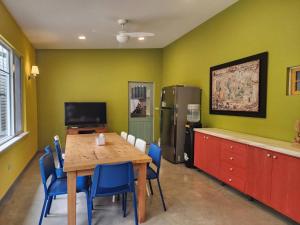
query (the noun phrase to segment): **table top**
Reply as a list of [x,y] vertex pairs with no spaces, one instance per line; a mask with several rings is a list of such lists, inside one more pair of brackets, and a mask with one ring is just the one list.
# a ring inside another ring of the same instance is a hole
[[203,133],[221,138],[253,146],[265,149],[284,154],[291,156],[300,158],[300,144],[289,142],[266,138],[253,135],[250,135],[238,132],[234,132],[232,131],[215,128],[197,128],[193,131]]
[[147,155],[143,153],[130,144],[128,143],[117,134],[115,133],[105,133],[106,144],[104,146],[100,146],[96,145],[96,137],[100,134],[89,134],[71,135],[67,135],[65,148],[64,171],[66,172],[84,170],[89,170],[95,168],[96,164],[101,164],[118,163],[123,162],[130,161],[134,164],[145,163],[151,162],[151,158]]

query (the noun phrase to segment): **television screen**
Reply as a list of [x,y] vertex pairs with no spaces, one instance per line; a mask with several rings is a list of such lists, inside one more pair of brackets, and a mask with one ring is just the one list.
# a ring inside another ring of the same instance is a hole
[[65,124],[66,126],[70,126],[91,125],[106,124],[106,103],[104,102],[65,102]]

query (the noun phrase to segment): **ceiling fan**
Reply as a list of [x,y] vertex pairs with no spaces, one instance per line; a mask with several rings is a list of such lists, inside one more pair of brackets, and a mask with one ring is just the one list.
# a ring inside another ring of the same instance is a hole
[[140,40],[144,40],[145,37],[150,37],[155,35],[154,33],[142,32],[128,32],[124,30],[124,25],[128,23],[128,20],[126,19],[120,19],[119,18],[118,23],[122,28],[122,29],[116,36],[117,41],[120,43],[125,43],[131,38],[138,38]]

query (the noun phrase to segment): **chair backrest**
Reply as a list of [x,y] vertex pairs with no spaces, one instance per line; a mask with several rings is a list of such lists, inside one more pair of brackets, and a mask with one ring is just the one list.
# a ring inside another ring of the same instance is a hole
[[60,141],[60,139],[58,135],[55,135],[54,138],[54,140]]
[[63,158],[62,157],[61,145],[60,144],[59,139],[54,139],[54,144],[58,160],[59,164],[59,168],[63,168],[64,162]]
[[134,136],[130,134],[129,134],[127,138],[127,142],[133,145],[135,144],[135,136]]
[[121,137],[125,140],[127,140],[127,133],[123,131],[121,133]]
[[[50,184],[55,181],[57,177],[56,176],[55,166],[53,157],[52,153],[48,152],[52,150],[51,149],[48,145],[45,149],[46,153],[42,156],[41,156],[39,160],[40,172],[44,188],[45,193],[47,193],[48,187],[48,186],[52,185]],[[52,176],[52,179],[49,185],[47,186],[47,181],[50,176]]]
[[142,152],[145,153],[146,149],[146,141],[143,140],[139,138],[137,138],[135,143],[135,147]]
[[152,158],[152,162],[157,168],[157,172],[159,175],[159,172],[161,164],[161,158],[162,152],[160,147],[155,144],[151,144],[149,150],[148,155]]
[[94,197],[101,194],[104,190],[105,191],[107,192],[110,188],[112,193],[115,190],[119,190],[121,189],[129,192],[134,190],[134,173],[133,166],[132,162],[125,162],[126,163],[96,165],[92,179],[93,181],[91,189],[91,196]]

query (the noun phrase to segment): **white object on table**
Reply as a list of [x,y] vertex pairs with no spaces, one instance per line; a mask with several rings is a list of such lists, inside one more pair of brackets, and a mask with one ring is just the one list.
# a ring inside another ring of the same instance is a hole
[[100,133],[98,137],[96,137],[96,144],[99,146],[105,145],[105,137],[103,133]]

